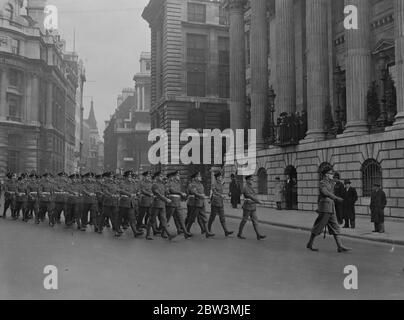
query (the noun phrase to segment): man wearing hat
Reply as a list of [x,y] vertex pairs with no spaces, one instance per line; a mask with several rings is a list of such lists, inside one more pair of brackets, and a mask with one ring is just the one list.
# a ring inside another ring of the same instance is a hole
[[82,221],[82,227],[85,229],[88,221],[88,214],[90,211],[90,220],[94,226],[94,232],[98,232],[99,228],[98,224],[99,220],[98,213],[98,205],[97,192],[100,192],[94,178],[96,175],[90,172],[84,176],[83,193],[84,197],[83,198]]
[[133,175],[133,171],[128,171],[124,173],[124,179],[119,185],[120,198],[119,203],[119,222],[123,224],[127,222],[131,228],[135,237],[137,237],[143,234],[143,232],[138,230],[137,227],[136,217],[138,202],[137,197],[138,191],[138,187],[136,182],[132,179]]
[[27,190],[28,196],[27,209],[30,220],[35,214],[35,218],[38,214],[39,207],[38,198],[38,177],[35,173],[31,173],[27,182]]
[[328,228],[329,233],[333,235],[337,245],[337,250],[339,253],[350,251],[350,249],[343,246],[339,237],[340,233],[340,228],[336,216],[335,205],[334,201],[344,202],[342,198],[338,197],[334,194],[334,186],[335,186],[333,169],[331,165],[325,165],[321,173],[324,178],[320,182],[318,204],[317,212],[319,215],[315,222],[311,232],[310,240],[307,245],[307,248],[312,251],[319,251],[313,247],[315,237],[321,234],[325,228]]
[[143,178],[139,185],[141,197],[140,196],[139,211],[139,215],[137,221],[137,229],[145,228],[150,215],[150,210],[153,199],[152,184],[151,179],[151,173],[148,171],[142,173]]
[[167,203],[167,222],[168,224],[172,216],[173,217],[177,230],[178,234],[183,233],[186,239],[192,236],[186,229],[184,218],[181,213],[181,201],[186,198],[187,194],[181,191],[181,187],[180,174],[178,170],[167,175],[168,180],[167,187],[168,194],[171,201],[170,203]]
[[380,233],[385,233],[384,220],[384,210],[387,204],[386,196],[385,192],[381,188],[380,183],[374,183],[374,188],[371,195],[371,201],[370,205],[371,215],[371,220],[374,224],[374,228],[375,228],[373,232]]
[[343,214],[342,218],[344,219],[345,223],[344,228],[350,228],[355,229],[355,204],[358,200],[358,197],[357,192],[355,188],[351,186],[351,181],[348,179],[344,181],[344,185],[343,200],[344,198],[343,207]]
[[246,182],[242,192],[244,196],[244,203],[242,207],[243,209],[243,217],[239,227],[238,238],[243,240],[246,239],[243,235],[243,230],[250,217],[251,220],[258,240],[265,240],[266,236],[260,234],[258,226],[258,220],[256,212],[257,207],[255,206],[258,204],[262,204],[262,202],[258,199],[255,191],[253,187],[253,176],[250,175],[245,178]]
[[207,198],[205,194],[205,190],[202,181],[202,175],[198,172],[193,175],[194,183],[191,184],[190,193],[192,195],[195,197],[195,203],[193,212],[190,217],[188,221],[187,227],[187,231],[190,233],[192,226],[197,218],[201,227],[207,238],[214,237],[214,234],[209,231],[207,227],[207,217],[205,207],[205,201]]
[[123,232],[120,227],[119,220],[119,189],[117,185],[114,181],[112,177],[112,172],[108,172],[103,175],[104,179],[103,190],[104,195],[103,200],[103,207],[102,214],[100,219],[99,228],[99,233],[102,233],[103,227],[103,223],[105,220],[105,218],[109,218],[111,220],[115,234],[115,237],[120,237]]
[[54,185],[51,181],[51,177],[49,173],[44,173],[41,180],[39,183],[38,191],[39,199],[39,207],[38,216],[35,221],[37,225],[38,224],[45,221],[46,213],[48,213],[49,225],[53,227],[55,223],[54,216],[54,195],[55,197],[54,190]]
[[68,193],[66,190],[68,183],[67,179],[66,178],[67,174],[64,172],[60,172],[57,176],[55,180],[55,208],[54,212],[55,218],[55,223],[60,224],[62,211],[64,213],[65,219],[66,221],[67,201]]
[[241,203],[240,197],[241,195],[241,191],[240,186],[236,178],[235,174],[231,174],[231,182],[229,188],[229,194],[231,198],[232,207],[235,209],[237,209],[239,204]]
[[82,224],[82,218],[83,196],[83,190],[84,188],[81,182],[81,174],[74,174],[70,176],[71,182],[68,186],[67,190],[69,194],[68,199],[67,198],[68,204],[67,208],[68,214],[66,220],[66,225],[69,227],[76,223],[78,230],[85,231],[85,229]]
[[226,237],[231,236],[234,232],[227,229],[224,210],[224,201],[223,184],[222,173],[218,172],[214,174],[216,180],[212,185],[211,208],[211,212],[208,224],[208,229],[211,233],[211,228],[214,221],[217,215],[219,215],[220,222],[224,231]]
[[16,202],[16,206],[15,213],[13,219],[18,221],[20,211],[22,211],[23,221],[26,222],[28,221],[27,202],[28,201],[27,188],[26,173],[22,173],[18,179],[17,186]]
[[8,208],[10,208],[12,217],[14,217],[15,213],[16,205],[17,181],[17,175],[14,173],[8,173],[7,176],[8,180],[5,182],[4,189],[4,194],[5,202],[4,200],[3,219],[7,218],[6,217],[6,212]]
[[280,177],[276,177],[275,181],[274,192],[274,201],[276,204],[277,210],[282,210],[283,190],[283,185],[281,181],[280,182]]
[[176,235],[170,233],[168,229],[166,218],[166,202],[168,205],[172,201],[165,196],[165,188],[162,177],[162,173],[160,171],[155,173],[153,177],[154,181],[152,187],[152,191],[154,195],[154,199],[153,201],[149,219],[147,223],[147,231],[146,240],[154,240],[151,234],[152,226],[157,226],[156,217],[160,218],[159,219],[162,230],[162,236],[166,237],[167,234],[170,241],[176,237]]
[[[344,185],[340,179],[341,179],[339,172],[335,172],[334,175],[334,182],[335,184],[333,193],[338,197],[343,199],[344,197],[344,192],[345,188]],[[344,202],[334,201],[337,221],[341,225],[343,222]]]

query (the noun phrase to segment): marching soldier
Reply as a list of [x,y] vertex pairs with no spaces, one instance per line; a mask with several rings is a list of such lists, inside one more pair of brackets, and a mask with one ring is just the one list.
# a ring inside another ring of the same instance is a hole
[[167,175],[168,180],[167,187],[168,194],[171,201],[170,203],[167,203],[167,222],[168,224],[172,216],[173,217],[177,230],[179,236],[183,232],[185,239],[192,237],[192,234],[187,231],[183,217],[180,210],[181,208],[181,201],[186,198],[187,194],[181,191],[180,174],[178,170]]
[[208,224],[208,229],[211,233],[211,228],[214,221],[217,215],[219,215],[220,222],[224,231],[226,237],[232,235],[235,231],[228,231],[226,224],[224,209],[224,202],[223,183],[222,174],[219,172],[214,175],[216,180],[212,186],[211,209],[211,213]]
[[61,222],[61,214],[63,210],[63,212],[65,217],[65,221],[66,219],[67,213],[66,215],[67,207],[67,200],[68,194],[66,190],[68,183],[65,178],[67,177],[66,173],[62,172],[57,175],[57,177],[55,181],[55,212],[54,210],[55,222],[58,224],[62,223]]
[[243,217],[239,227],[238,238],[243,240],[246,239],[243,235],[243,230],[249,218],[251,219],[258,240],[262,240],[266,238],[266,236],[259,233],[258,224],[258,220],[256,212],[256,204],[263,204],[257,197],[252,184],[253,182],[253,176],[246,176],[246,184],[243,189],[242,193],[245,199],[243,206]]
[[143,179],[140,183],[140,191],[141,195],[139,207],[139,216],[137,222],[137,227],[138,229],[145,228],[149,217],[150,215],[150,210],[153,198],[152,185],[151,178],[151,174],[148,170],[142,174],[143,178]]
[[[195,209],[195,205],[196,201],[194,196],[191,191],[195,182],[196,174],[194,174],[190,176],[189,182],[187,186],[187,192],[188,196],[187,201],[187,215],[185,220],[185,224],[187,227],[189,221],[192,217],[194,213]],[[198,225],[199,225],[201,230],[201,234],[205,234],[206,232],[201,221],[201,219],[199,215],[197,218]],[[190,230],[186,230],[189,232],[190,234]]]
[[67,186],[67,190],[69,194],[67,198],[67,209],[66,226],[71,227],[75,222],[78,230],[85,231],[85,227],[83,229],[81,220],[82,216],[83,194],[83,187],[80,181],[80,174],[74,174],[68,177],[71,179],[71,183]]
[[120,237],[123,232],[120,228],[119,221],[119,190],[117,186],[114,182],[112,178],[112,172],[108,172],[103,175],[105,180],[103,186],[103,194],[104,192],[103,201],[103,208],[99,226],[99,233],[102,233],[103,229],[103,223],[105,220],[105,218],[109,218],[111,220],[115,234],[115,237]]
[[14,217],[15,213],[16,202],[17,184],[17,175],[14,173],[10,173],[6,176],[9,177],[4,186],[4,197],[5,197],[3,213],[3,219],[6,219],[6,212],[9,207],[11,211],[11,216]]
[[207,228],[207,219],[205,207],[205,202],[206,198],[204,187],[202,183],[202,177],[199,172],[193,175],[194,181],[190,186],[190,192],[195,198],[195,206],[192,215],[188,221],[187,230],[189,234],[192,226],[195,221],[195,219],[199,219],[200,224],[203,230],[206,235],[206,239],[214,236],[214,234],[210,232]]
[[161,172],[157,172],[153,177],[154,181],[155,180],[152,186],[152,191],[154,195],[154,199],[153,201],[149,219],[147,223],[147,231],[146,240],[154,240],[151,234],[152,226],[156,226],[156,218],[158,217],[161,225],[162,231],[162,237],[165,238],[167,234],[170,241],[176,237],[176,235],[171,234],[167,228],[166,213],[166,204],[172,201],[165,196],[165,188],[162,177]]
[[340,232],[340,227],[337,220],[334,201],[343,202],[343,199],[338,197],[334,194],[334,186],[335,186],[333,170],[332,166],[329,165],[324,167],[323,171],[321,172],[324,178],[320,183],[320,193],[318,201],[318,208],[317,212],[319,215],[315,222],[311,232],[311,236],[306,248],[312,251],[319,251],[313,247],[315,237],[321,234],[325,228],[328,228],[329,233],[333,235],[337,245],[338,252],[346,252],[351,250],[343,246],[339,238]]
[[27,189],[26,174],[21,174],[21,175],[18,180],[17,184],[16,205],[15,211],[14,215],[13,220],[18,220],[20,211],[22,211],[23,221],[26,222],[28,221],[27,206],[28,197],[27,193]]
[[125,223],[126,220],[132,230],[135,237],[143,235],[143,232],[138,230],[137,227],[136,215],[138,207],[138,200],[137,196],[138,192],[138,187],[136,182],[132,178],[133,174],[131,170],[124,173],[124,180],[120,183],[119,188],[120,195],[119,206],[119,222]]
[[88,173],[83,177],[86,179],[83,185],[83,192],[84,198],[83,196],[82,219],[82,228],[86,229],[88,220],[88,214],[90,211],[90,219],[94,226],[94,231],[97,232],[99,228],[98,223],[98,202],[97,193],[100,191],[94,179],[95,175],[92,173]]
[[35,173],[31,173],[28,180],[27,185],[28,202],[27,203],[28,219],[32,219],[33,216],[37,217],[38,215],[39,208],[38,197],[38,177]]
[[42,179],[39,184],[38,190],[39,200],[39,209],[38,214],[35,221],[37,225],[38,224],[45,221],[46,214],[48,212],[49,224],[52,228],[55,224],[54,217],[54,184],[51,182],[49,173],[45,173],[42,177]]

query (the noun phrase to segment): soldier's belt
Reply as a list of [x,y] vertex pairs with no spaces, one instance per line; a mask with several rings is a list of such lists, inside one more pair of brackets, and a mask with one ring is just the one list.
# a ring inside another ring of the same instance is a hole
[[52,193],[48,192],[41,192],[41,195],[49,195]]
[[127,199],[130,197],[126,195],[122,195],[119,197]]
[[36,196],[37,194],[37,192],[30,192],[29,195],[32,196]]
[[93,193],[91,193],[86,196],[90,197],[94,197],[97,195]]
[[18,193],[18,196],[22,197],[20,196],[26,196],[26,194],[24,193]]
[[182,196],[178,195],[171,194],[170,197],[175,198],[182,198],[180,197]]
[[195,196],[193,195],[188,196],[189,199],[195,199]]
[[69,193],[65,192],[55,192],[56,195],[66,195]]

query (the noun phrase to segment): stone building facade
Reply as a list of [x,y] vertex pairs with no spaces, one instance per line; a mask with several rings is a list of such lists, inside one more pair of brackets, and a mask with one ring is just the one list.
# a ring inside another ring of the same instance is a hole
[[[151,0],[143,12],[143,17],[149,24],[151,32],[151,114],[152,128],[162,128],[171,136],[171,121],[179,121],[180,132],[186,129],[191,128],[200,131],[204,129],[224,129],[229,127],[229,114],[227,101],[229,97],[229,46],[228,21],[225,12],[220,6],[220,1],[199,0],[195,1],[171,0]],[[200,170],[205,177],[206,185],[210,185],[210,179],[209,166],[195,165],[186,166],[182,165],[171,165],[169,169],[164,164],[160,169],[167,170],[180,169],[182,175],[186,177],[195,170]],[[174,163],[179,161],[170,157],[169,163]]]
[[[44,30],[43,22],[46,0],[26,1],[18,0],[1,1],[0,14],[0,176],[4,176],[8,171],[21,172],[25,171],[48,172],[56,173],[65,170],[74,170],[75,162],[74,154],[76,121],[75,117],[76,99],[76,90],[81,80],[78,73],[78,54],[66,52],[65,43],[56,32],[50,33]],[[23,8],[25,2],[27,7]]]
[[[230,97],[231,125],[233,129],[247,127],[257,130],[258,150],[257,189],[268,206],[273,206],[273,188],[276,176],[286,181],[286,176],[291,176],[295,180],[294,196],[295,208],[302,210],[315,210],[317,206],[319,170],[323,164],[330,163],[341,173],[342,179],[350,179],[359,192],[358,214],[369,214],[370,193],[372,185],[375,181],[382,183],[388,199],[386,214],[395,217],[404,217],[404,68],[403,64],[404,46],[404,0],[251,0],[223,0],[222,5],[228,10],[230,25]],[[358,10],[359,29],[346,30],[343,26],[345,5],[355,5]],[[278,137],[289,130],[301,128],[295,121],[302,118],[308,129],[297,139],[285,141]],[[281,116],[292,120],[283,124]],[[229,168],[229,173],[234,172],[234,168]]]
[[105,151],[104,162],[105,169],[114,172],[123,172],[129,170],[133,170],[139,172],[149,169],[148,152],[151,144],[148,140],[148,136],[151,129],[150,111],[151,99],[151,60],[150,53],[143,52],[140,57],[140,71],[134,75],[135,86],[134,89],[130,88],[124,90],[118,97],[118,103],[116,111],[106,123],[106,128],[104,132]]

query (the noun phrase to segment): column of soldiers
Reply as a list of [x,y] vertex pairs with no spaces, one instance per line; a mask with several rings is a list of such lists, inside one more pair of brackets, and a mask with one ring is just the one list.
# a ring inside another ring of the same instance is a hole
[[[55,178],[50,172],[39,176],[34,173],[18,175],[14,173],[8,174],[4,187],[5,200],[2,218],[6,218],[7,210],[10,209],[12,219],[17,220],[22,216],[22,221],[27,222],[33,219],[35,224],[48,223],[51,228],[62,223],[62,213],[66,227],[76,226],[79,231],[86,231],[90,225],[95,233],[103,233],[104,228],[112,228],[115,237],[120,237],[129,227],[136,238],[146,234],[146,240],[152,240],[158,235],[170,241],[179,235],[183,235],[186,240],[193,236],[191,231],[195,222],[199,225],[201,232],[207,239],[216,236],[210,231],[217,215],[227,238],[235,232],[228,230],[226,223],[224,211],[224,195],[222,173],[216,173],[210,198],[206,196],[201,174],[197,172],[192,175],[187,187],[183,189],[179,171],[170,172],[165,178],[161,172],[152,173],[148,171],[142,174],[142,179],[132,171],[128,171],[121,175],[115,175],[109,171],[99,176],[89,172],[84,175],[74,174],[69,176],[63,172],[59,173]],[[260,203],[250,183],[251,177],[247,177],[247,184],[243,191],[245,196],[244,213],[244,218],[241,223],[238,235],[238,239],[245,239],[242,233],[248,218],[251,218],[259,240],[266,238],[259,234],[255,210],[255,204]],[[167,228],[172,218],[177,232],[173,233]],[[211,203],[211,214],[209,218],[206,210],[206,202]],[[183,213],[182,206],[186,201],[187,207],[186,217]]]

